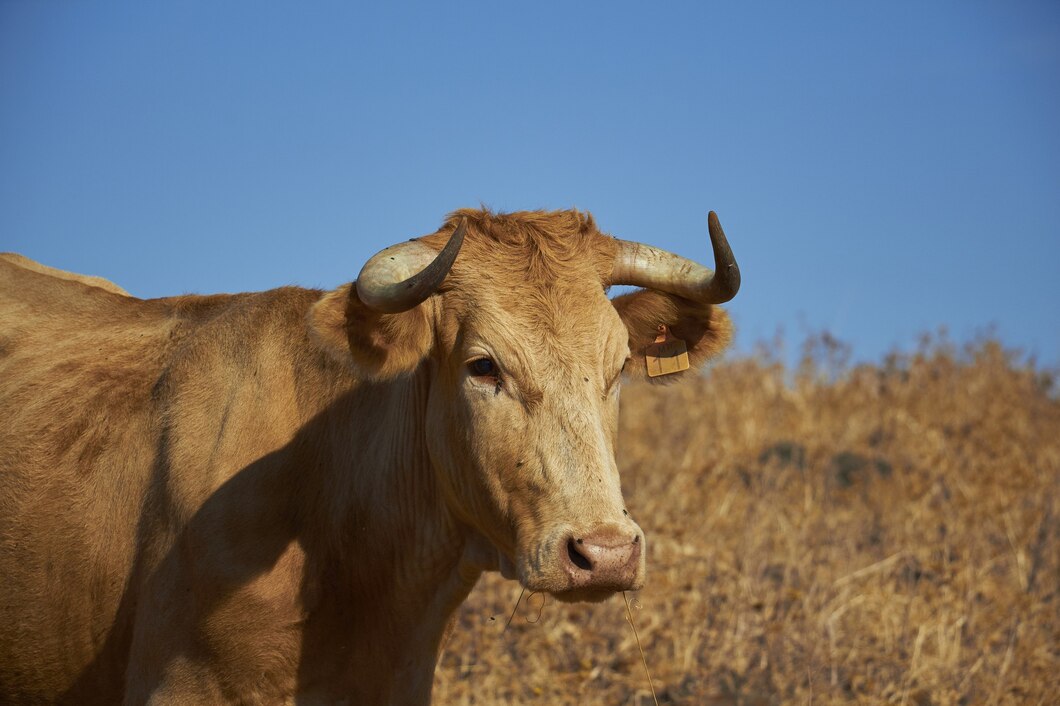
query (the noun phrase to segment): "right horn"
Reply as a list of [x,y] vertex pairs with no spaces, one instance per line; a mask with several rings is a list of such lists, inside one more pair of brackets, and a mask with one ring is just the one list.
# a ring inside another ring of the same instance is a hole
[[417,240],[410,241],[386,248],[369,259],[358,276],[355,284],[358,297],[368,308],[385,313],[398,313],[409,310],[421,303],[437,291],[448,274],[460,250],[466,232],[466,223],[462,220],[440,253]]
[[740,272],[716,213],[711,211],[708,217],[708,227],[717,271],[713,271],[695,262],[654,247],[631,241],[618,240],[619,248],[616,253],[610,283],[636,286],[658,290],[706,304],[719,304],[731,300],[739,290],[741,279]]

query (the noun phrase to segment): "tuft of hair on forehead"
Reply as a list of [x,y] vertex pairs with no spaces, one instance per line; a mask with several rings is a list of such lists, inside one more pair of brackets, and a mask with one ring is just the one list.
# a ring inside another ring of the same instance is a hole
[[467,233],[461,255],[463,262],[490,263],[501,271],[523,274],[531,281],[559,282],[572,276],[583,277],[592,272],[601,283],[610,278],[616,246],[615,240],[599,231],[591,214],[574,209],[548,211],[544,210],[497,213],[486,208],[474,209],[466,208],[452,212],[437,233],[427,236],[423,240],[440,249],[462,220],[466,223]]

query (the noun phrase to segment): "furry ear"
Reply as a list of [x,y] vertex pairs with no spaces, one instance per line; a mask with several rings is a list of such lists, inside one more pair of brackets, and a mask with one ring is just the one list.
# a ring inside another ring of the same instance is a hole
[[312,336],[333,358],[352,365],[371,378],[386,379],[414,370],[428,354],[433,343],[433,332],[424,303],[408,311],[395,314],[385,314],[370,309],[360,301],[352,284],[347,284],[326,294],[313,305],[308,315],[308,324]]
[[[634,378],[646,378],[653,382],[664,382],[676,381],[695,371],[704,363],[724,350],[730,343],[732,336],[732,324],[726,312],[716,305],[701,304],[673,295],[653,290],[640,290],[614,298],[612,302],[629,332],[630,364],[627,368],[627,374]],[[645,358],[645,348],[653,343],[660,323],[668,326],[672,335],[686,343],[691,367],[686,371],[653,378],[648,377]]]

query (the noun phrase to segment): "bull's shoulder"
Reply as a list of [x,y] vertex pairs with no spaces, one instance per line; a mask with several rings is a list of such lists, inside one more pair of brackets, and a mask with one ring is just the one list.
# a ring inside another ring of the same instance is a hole
[[114,283],[101,277],[70,272],[42,264],[20,254],[8,252],[9,253],[0,253],[0,261],[6,262],[29,271],[55,278],[80,283],[88,286],[95,287],[114,294],[125,296],[131,296],[126,290]]

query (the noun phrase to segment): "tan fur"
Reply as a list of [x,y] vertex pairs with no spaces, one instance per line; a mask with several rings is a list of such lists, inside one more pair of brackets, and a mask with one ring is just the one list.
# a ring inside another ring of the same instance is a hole
[[[607,592],[574,588],[561,567],[566,538],[605,529],[641,539],[640,529],[625,515],[614,456],[619,372],[628,357],[637,358],[659,322],[687,338],[695,364],[721,350],[731,334],[723,312],[655,292],[638,292],[609,302],[603,288],[615,244],[586,215],[571,211],[507,214],[461,210],[425,242],[439,248],[461,217],[469,220],[467,241],[442,291],[410,312],[384,316],[364,308],[348,283],[329,293],[291,288],[253,294],[141,300],[85,286],[86,280],[0,259],[0,577],[0,703],[427,703],[438,646],[452,614],[484,570],[502,570],[532,588],[567,599],[600,599]],[[468,362],[488,354],[503,372],[496,378],[470,375]],[[644,582],[643,553],[633,584]]]
[[44,265],[17,253],[0,253],[0,259],[32,271],[58,278],[82,283],[88,286],[96,287],[112,293],[124,296],[130,296],[128,292],[119,286],[101,277],[79,274],[66,271]]

